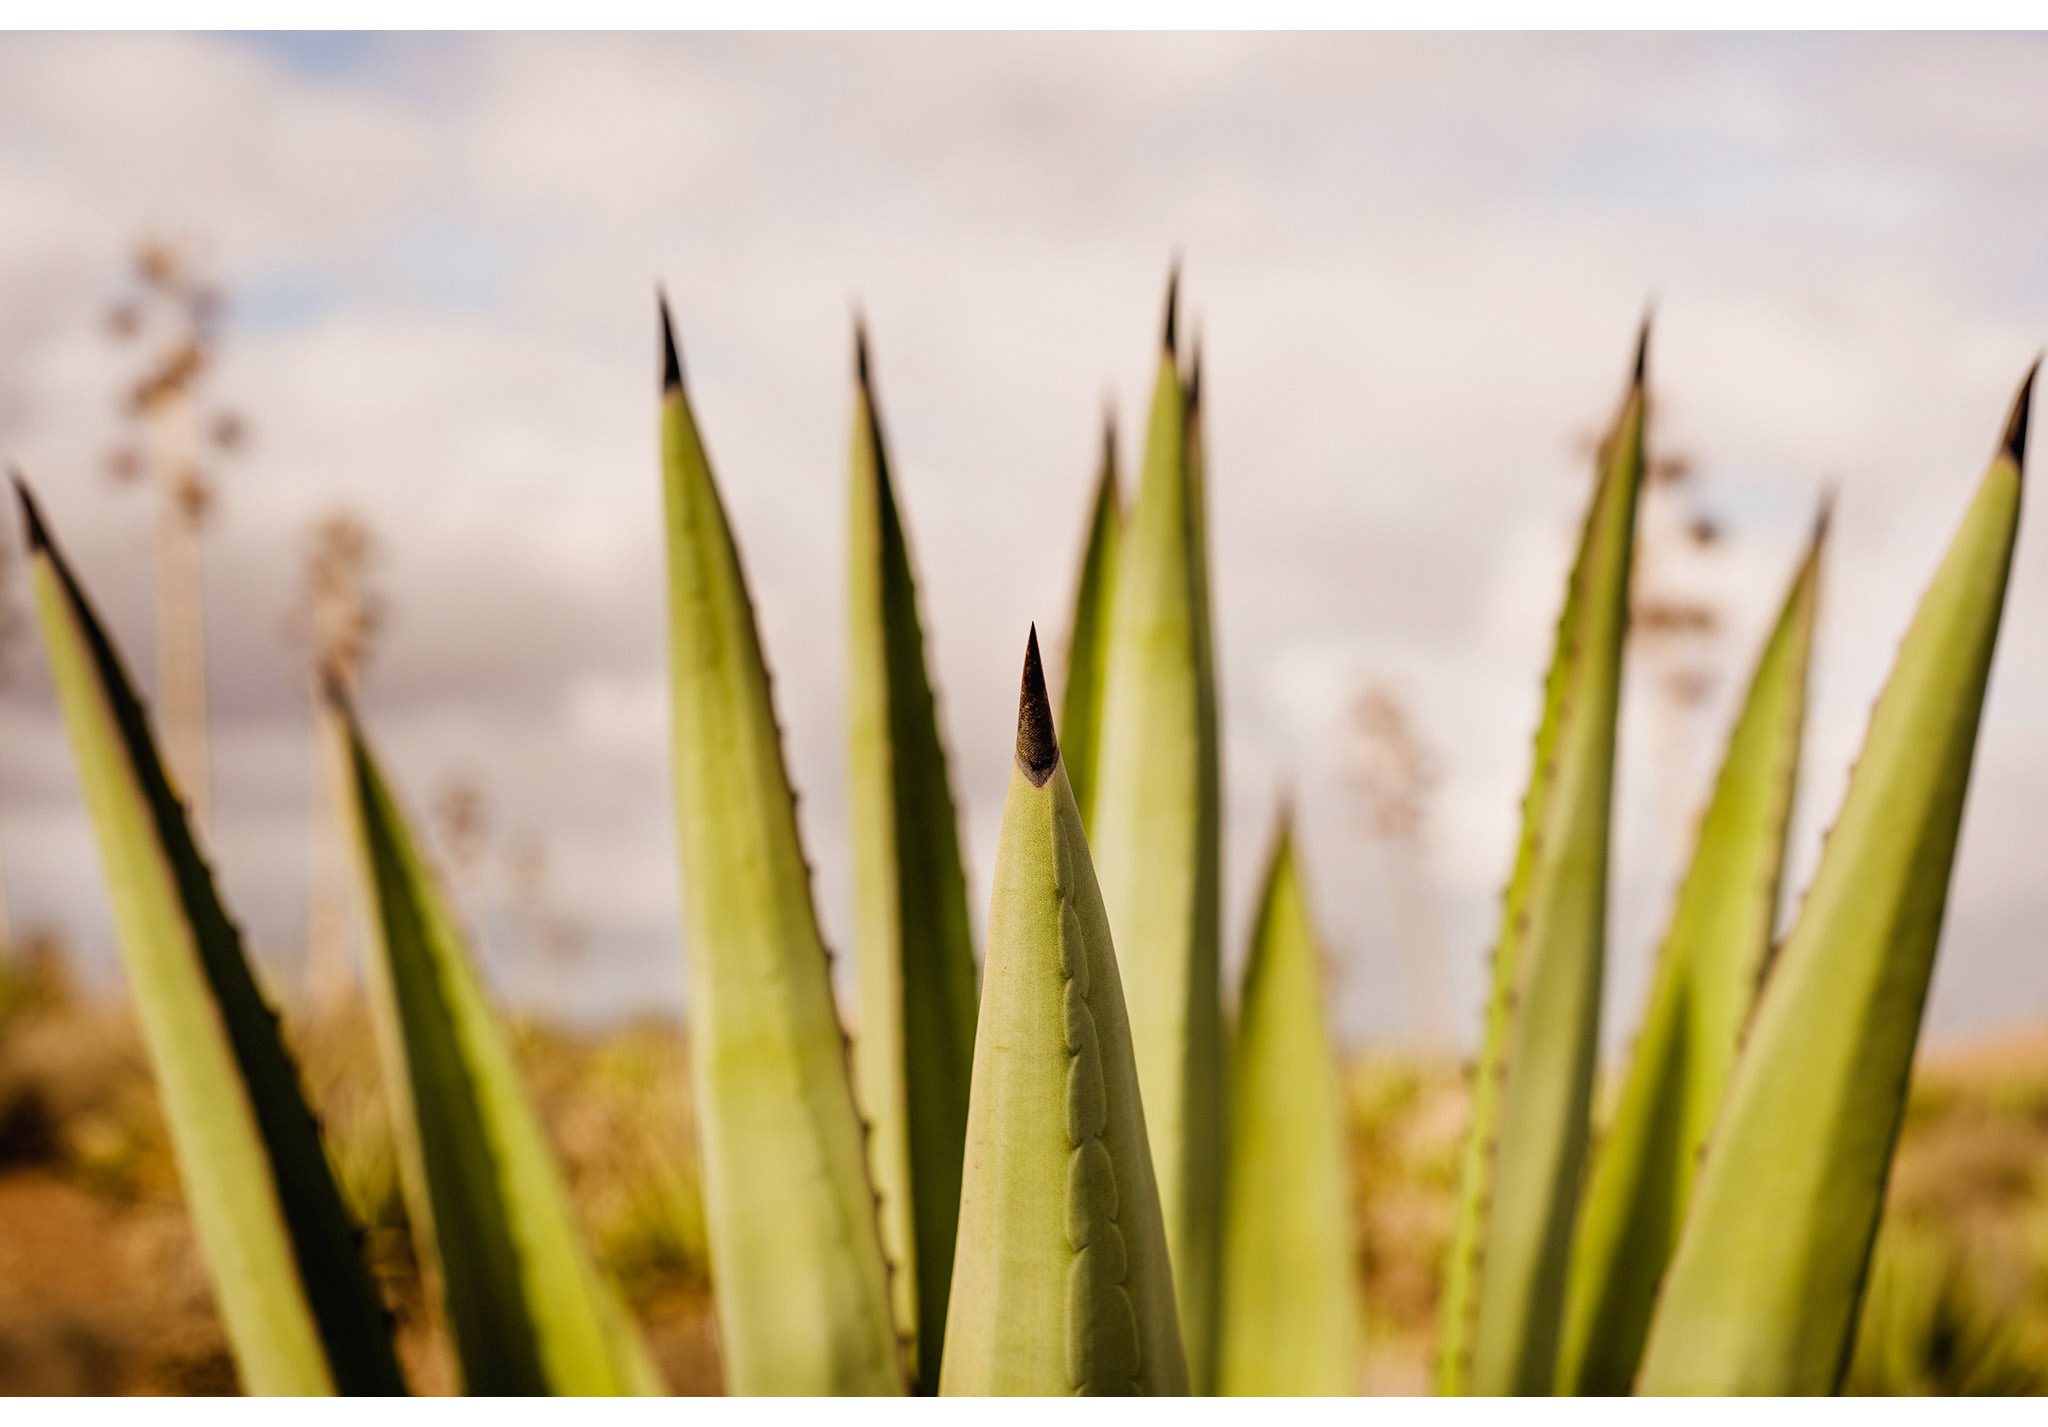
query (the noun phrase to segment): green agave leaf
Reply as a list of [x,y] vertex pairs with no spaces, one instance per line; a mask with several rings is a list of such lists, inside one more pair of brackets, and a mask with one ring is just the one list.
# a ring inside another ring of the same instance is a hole
[[1092,808],[1101,731],[1103,690],[1107,679],[1110,617],[1113,605],[1118,556],[1123,520],[1116,467],[1114,415],[1106,417],[1096,491],[1070,619],[1064,690],[1061,703],[1062,757],[1085,827],[1093,827]]
[[929,1390],[937,1381],[954,1251],[977,1008],[976,975],[953,798],[927,669],[908,537],[897,508],[863,331],[857,334],[858,391],[852,444],[850,522],[849,786],[858,911],[857,943],[862,1017],[854,1051],[858,1085],[871,1127],[869,1149],[885,1250],[891,1262],[896,1320],[913,1339],[916,1382]]
[[940,1389],[945,1395],[1180,1394],[1189,1390],[1164,1228],[1116,953],[1071,788],[1061,764],[1033,630],[1025,657],[1016,752],[998,848],[969,1117],[967,1158]]
[[1607,872],[1615,739],[1635,520],[1643,468],[1645,328],[1632,381],[1599,457],[1597,484],[1561,614],[1513,876],[1505,898],[1459,1187],[1443,1307],[1438,1382],[1444,1393],[1548,1393],[1553,1382],[1573,1220],[1586,1148],[1604,958]]
[[902,1392],[905,1379],[891,1314],[888,1276],[826,953],[818,928],[753,612],[740,562],[687,399],[664,304],[665,369],[661,422],[669,576],[675,775],[690,977],[690,1026],[707,1228],[727,1385],[736,1392],[822,1395]]
[[1778,953],[1729,1084],[1650,1329],[1636,1388],[1645,1393],[1826,1393],[1837,1389],[1846,1370],[1935,955],[2017,527],[2032,371],[2016,399],[2006,435],[1905,636],[1797,922]]
[[1223,1164],[1223,1037],[1220,996],[1220,781],[1200,462],[1190,460],[1189,400],[1174,363],[1174,293],[1169,291],[1165,344],[1154,394],[1142,484],[1118,560],[1091,845],[1131,995],[1132,1032],[1169,1241],[1181,1323],[1194,1390],[1213,1389]]
[[1338,1065],[1324,1013],[1323,959],[1293,845],[1291,819],[1284,815],[1271,855],[1251,941],[1231,1070],[1229,1177],[1226,1189],[1218,1391],[1230,1395],[1349,1395],[1358,1388],[1360,1336],[1345,1108]]
[[1701,1147],[1707,1138],[1768,960],[1776,918],[1784,849],[1797,778],[1826,513],[1822,515],[1756,670],[1699,832],[1692,864],[1680,888],[1644,1018],[1612,1124],[1594,1156],[1575,1239],[1557,1387],[1564,1394],[1624,1394],[1633,1380],[1657,1291],[1679,1230]]
[[161,1095],[185,1195],[245,1390],[258,1395],[404,1392],[380,1298],[360,1253],[360,1232],[345,1207],[292,1062],[167,775],[122,662],[17,475],[38,611],[52,676],[102,853],[124,965]]
[[554,1394],[575,1395],[660,1394],[664,1387],[630,1319],[591,1263],[546,1137],[528,1098],[512,1049],[471,960],[463,935],[340,691],[329,689],[329,708],[343,748],[349,812],[367,906],[368,975],[411,1221],[434,1258],[466,1392],[472,1395]]

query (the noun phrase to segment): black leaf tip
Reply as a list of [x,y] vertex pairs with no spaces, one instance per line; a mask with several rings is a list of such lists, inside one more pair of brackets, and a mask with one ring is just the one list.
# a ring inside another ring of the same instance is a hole
[[1177,355],[1177,315],[1180,260],[1176,254],[1170,268],[1164,321],[1163,348],[1166,354],[1171,357]]
[[339,671],[324,664],[318,670],[319,683],[323,699],[330,709],[345,719],[352,718],[352,709],[347,686]]
[[1839,482],[1831,481],[1822,489],[1811,537],[1811,548],[1816,551],[1822,546],[1832,520],[1839,493]]
[[855,371],[857,382],[864,393],[871,393],[870,359],[864,314],[856,309],[854,316],[855,358]]
[[1044,787],[1059,763],[1059,752],[1042,668],[1034,622],[1030,632],[1022,675],[1015,756],[1019,767],[1035,787]]
[[2032,391],[2041,363],[2041,358],[2037,357],[2025,375],[2015,398],[2001,445],[2001,452],[2010,458],[2016,466],[2024,467],[2024,458],[2029,424]]
[[1201,409],[1203,368],[1201,335],[1198,328],[1191,343],[1190,366],[1185,398],[1188,415],[1192,418],[1199,415]]
[[1632,379],[1633,386],[1639,389],[1646,383],[1648,346],[1651,332],[1653,309],[1646,309],[1640,323],[1633,364]]
[[682,368],[670,310],[664,293],[658,286],[657,297],[663,347],[664,368],[662,389],[664,393],[679,391],[683,385]]
[[28,548],[32,555],[47,551],[51,544],[36,502],[24,477],[18,469],[10,469],[10,477],[17,496]]

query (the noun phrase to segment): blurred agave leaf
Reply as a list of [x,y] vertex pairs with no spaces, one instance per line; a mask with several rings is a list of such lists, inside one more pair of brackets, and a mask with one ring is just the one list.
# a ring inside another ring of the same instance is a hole
[[1231,1069],[1229,1179],[1226,1187],[1218,1391],[1228,1395],[1349,1395],[1358,1389],[1360,1333],[1344,1094],[1327,1023],[1322,985],[1324,962],[1294,850],[1291,819],[1283,818],[1269,862],[1251,942]]
[[1594,1156],[1573,1248],[1557,1389],[1568,1394],[1626,1394],[1633,1379],[1660,1281],[1677,1237],[1694,1174],[1767,964],[1777,912],[1783,857],[1798,771],[1826,515],[1824,511],[1759,662],[1700,829],[1692,864],[1680,889],[1612,1125]]
[[947,1395],[1181,1394],[1189,1390],[1163,1222],[1116,953],[1070,786],[1061,767],[1034,631],[1028,645],[1021,693],[1017,745],[998,847],[968,1127],[968,1152],[940,1389]]
[[17,476],[39,614],[52,676],[101,848],[124,964],[163,1102],[188,1206],[245,1390],[253,1394],[403,1393],[386,1315],[360,1253],[361,1233],[345,1207],[274,1014],[262,995],[155,747],[144,713],[118,655]]
[[1828,1393],[1837,1389],[1845,1372],[1933,965],[2016,533],[2032,372],[2016,398],[2006,435],[1904,638],[1796,924],[1779,952],[1732,1075],[1655,1313],[1637,1384],[1644,1393]]
[[1102,702],[1108,667],[1110,615],[1113,607],[1118,555],[1123,521],[1115,457],[1115,426],[1113,417],[1106,417],[1096,490],[1071,615],[1061,707],[1062,757],[1085,828],[1092,828],[1096,766],[1101,734]]
[[883,1254],[843,1034],[835,1007],[749,594],[711,470],[683,388],[681,370],[664,304],[665,367],[661,428],[668,556],[675,777],[690,979],[690,1036],[706,1217],[726,1381],[737,1394],[900,1393],[904,1385]]
[[470,958],[464,939],[349,708],[330,688],[332,727],[343,742],[349,814],[365,892],[372,1001],[412,1226],[434,1260],[467,1394],[658,1395],[664,1388],[631,1320],[591,1263],[544,1131],[528,1099],[517,1063]]
[[1598,480],[1569,584],[1549,674],[1515,868],[1505,899],[1460,1178],[1443,1308],[1437,1383],[1444,1393],[1548,1393],[1553,1383],[1572,1229],[1586,1148],[1604,961],[1607,877],[1615,739],[1637,504],[1644,468],[1646,326],[1639,342],[1633,378],[1597,461]]
[[869,1149],[885,1252],[891,1261],[895,1319],[914,1344],[915,1382],[929,1391],[937,1382],[956,1232],[977,1004],[976,974],[952,792],[927,669],[908,536],[898,511],[863,331],[856,334],[858,387],[852,444],[850,517],[849,790],[858,910],[857,943],[862,1015],[854,1052],[861,1102],[872,1125]]
[[1213,1388],[1223,1154],[1223,1038],[1220,999],[1220,787],[1201,471],[1190,458],[1189,401],[1175,364],[1175,294],[1170,290],[1141,488],[1118,558],[1091,843],[1111,926],[1117,930],[1119,961],[1131,987],[1132,1033],[1166,1226],[1191,1382],[1198,1394]]
[[2026,1353],[2018,1319],[1987,1294],[1962,1249],[1938,1236],[1887,1222],[1878,1239],[1845,1393],[1862,1396],[2034,1396],[2048,1389],[2048,1380]]

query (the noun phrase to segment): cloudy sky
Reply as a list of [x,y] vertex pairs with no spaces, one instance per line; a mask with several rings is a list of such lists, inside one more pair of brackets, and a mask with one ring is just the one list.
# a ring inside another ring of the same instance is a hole
[[[376,526],[395,621],[365,680],[364,713],[416,810],[454,778],[482,784],[500,853],[527,829],[545,836],[550,897],[587,945],[572,971],[544,965],[493,861],[471,880],[494,979],[511,998],[595,1017],[683,1002],[667,777],[653,285],[670,292],[702,421],[756,591],[828,933],[843,946],[850,923],[843,775],[843,504],[852,309],[865,310],[915,551],[978,913],[985,906],[1026,625],[1062,631],[1104,401],[1123,411],[1130,464],[1173,253],[1207,354],[1233,960],[1277,797],[1294,789],[1353,1036],[1407,1035],[1426,1020],[1392,928],[1385,849],[1367,840],[1346,774],[1346,708],[1372,684],[1392,691],[1435,756],[1428,877],[1454,1035],[1473,1024],[1566,561],[1589,487],[1589,443],[1617,401],[1638,317],[1654,303],[1655,446],[1693,469],[1654,509],[1665,576],[1720,610],[1708,705],[1677,715],[1645,659],[1627,692],[1608,1029],[1624,1037],[1725,725],[1825,483],[1839,483],[1790,891],[1803,888],[1897,640],[1990,452],[2014,386],[2048,329],[2048,45],[2014,38],[335,38],[13,37],[0,42],[0,453],[21,463],[146,684],[153,677],[149,502],[103,477],[121,366],[99,323],[141,233],[191,241],[233,297],[214,393],[248,415],[254,444],[221,468],[222,508],[206,540],[218,865],[255,946],[289,983],[304,930],[310,754],[302,668],[280,634],[310,520],[346,503]],[[1937,1035],[2012,1030],[2047,1019],[2048,533],[2024,526],[1936,985]],[[0,846],[16,922],[60,926],[108,981],[115,961],[95,850],[35,651],[0,701]],[[1673,533],[1700,514],[1725,536],[1701,553]]]

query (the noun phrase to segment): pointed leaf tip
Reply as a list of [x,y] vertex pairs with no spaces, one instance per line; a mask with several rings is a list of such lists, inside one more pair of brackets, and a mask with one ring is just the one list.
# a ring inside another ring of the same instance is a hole
[[18,469],[12,469],[9,474],[18,499],[28,547],[31,554],[41,553],[49,548],[49,538],[36,502],[24,477]]
[[1637,344],[1634,357],[1632,382],[1635,387],[1640,388],[1644,385],[1646,380],[1648,343],[1650,338],[1652,316],[1650,311],[1646,310],[1640,324]]
[[1839,485],[1831,481],[1822,491],[1810,540],[1810,548],[1816,552],[1821,548],[1832,520],[1834,509],[1839,493]]
[[2023,469],[2026,442],[2030,417],[2031,396],[2035,380],[2041,364],[2041,358],[2037,356],[2025,376],[2015,397],[2000,450]]
[[1190,371],[1186,394],[1186,405],[1190,418],[1200,413],[1201,406],[1203,369],[1201,333],[1198,329],[1194,335],[1191,345]]
[[1016,761],[1035,787],[1043,787],[1058,764],[1059,754],[1042,668],[1034,622],[1028,640],[1021,685],[1016,747]]
[[1179,259],[1176,255],[1170,269],[1164,322],[1163,347],[1168,356],[1177,355],[1177,317],[1179,270]]
[[657,296],[664,355],[663,389],[664,393],[681,389],[683,383],[681,363],[670,311],[664,292],[658,287]]
[[870,363],[866,328],[864,314],[856,310],[854,317],[855,357],[855,369],[857,381],[862,391],[871,393]]
[[330,710],[346,723],[353,724],[354,720],[353,706],[344,683],[338,672],[331,668],[322,666],[318,671],[318,679],[322,698]]

